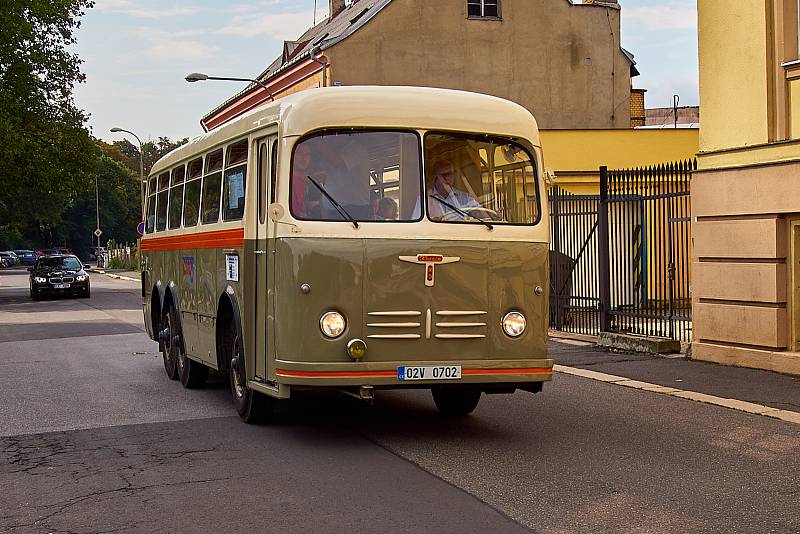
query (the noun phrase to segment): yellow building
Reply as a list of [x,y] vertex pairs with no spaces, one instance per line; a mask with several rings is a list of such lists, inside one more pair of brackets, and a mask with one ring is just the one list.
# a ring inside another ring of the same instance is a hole
[[663,129],[612,129],[590,130],[541,130],[540,135],[546,167],[554,172],[557,184],[566,191],[576,194],[599,195],[599,167],[604,165],[611,169],[636,168],[692,159],[698,151],[698,130],[693,128]]
[[698,0],[698,15],[701,116],[699,169],[692,182],[692,207],[694,216],[693,301],[694,339],[693,358],[800,374],[800,56],[798,52],[798,0]]

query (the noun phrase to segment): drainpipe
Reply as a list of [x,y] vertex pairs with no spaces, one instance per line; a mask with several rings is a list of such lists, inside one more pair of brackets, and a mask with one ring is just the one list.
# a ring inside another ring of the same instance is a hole
[[312,60],[322,65],[322,74],[323,72],[322,85],[323,87],[327,87],[327,68],[328,64],[327,59],[328,58],[322,59],[322,52],[319,45],[311,50],[310,57]]

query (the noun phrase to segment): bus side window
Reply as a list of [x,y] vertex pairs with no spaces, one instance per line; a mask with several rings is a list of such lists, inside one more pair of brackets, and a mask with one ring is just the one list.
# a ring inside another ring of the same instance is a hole
[[247,144],[247,140],[243,140],[228,146],[227,151],[227,162],[224,174],[223,187],[223,221],[237,220],[241,219],[244,213],[247,159],[248,148]]
[[188,164],[187,182],[185,186],[183,218],[183,227],[192,227],[198,223],[201,196],[202,168],[203,162],[202,158],[197,158]]
[[169,198],[169,208],[168,225],[169,229],[181,228],[183,202],[185,171],[185,167],[182,165],[172,170],[171,181],[171,186]]
[[166,172],[159,175],[158,182],[157,204],[156,217],[156,231],[158,232],[166,230],[167,224],[167,216],[169,185],[169,172]]
[[272,203],[276,202],[276,193],[277,171],[278,149],[278,140],[274,139],[272,147],[271,167],[270,182],[270,191],[269,202]]
[[201,210],[202,213],[201,220],[203,224],[215,223],[219,221],[220,207],[220,194],[222,177],[223,151],[220,149],[211,153],[206,156],[206,174],[203,180],[202,205]]

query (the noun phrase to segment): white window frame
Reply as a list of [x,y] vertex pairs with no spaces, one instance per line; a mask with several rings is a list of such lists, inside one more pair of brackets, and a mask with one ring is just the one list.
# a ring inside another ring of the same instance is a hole
[[[467,14],[468,18],[478,18],[501,19],[501,0],[467,0]],[[486,7],[487,1],[492,3],[496,8],[497,15],[486,15]],[[480,15],[470,15],[469,11],[470,5],[480,4]]]

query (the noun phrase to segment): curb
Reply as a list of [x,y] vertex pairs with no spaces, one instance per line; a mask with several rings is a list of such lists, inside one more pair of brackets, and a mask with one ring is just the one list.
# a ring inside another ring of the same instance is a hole
[[122,280],[140,282],[141,280],[139,279],[121,275],[117,275],[112,273],[108,273],[102,270],[94,270],[90,272],[102,274],[113,279],[118,279]]
[[726,408],[752,414],[776,419],[795,424],[800,425],[800,412],[784,410],[740,400],[720,397],[702,393],[683,390],[634,380],[619,376],[566,366],[554,365],[553,370],[557,372],[608,383],[694,401]]

